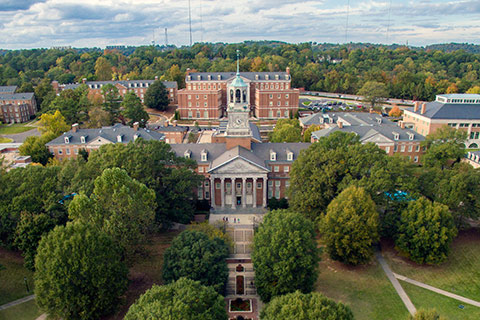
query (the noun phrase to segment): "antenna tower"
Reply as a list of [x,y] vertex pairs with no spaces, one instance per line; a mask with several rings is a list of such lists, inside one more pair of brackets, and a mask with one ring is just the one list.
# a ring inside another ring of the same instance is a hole
[[168,47],[168,35],[167,28],[165,28],[165,46]]
[[349,18],[350,0],[348,0],[347,3],[347,12],[346,21],[345,38],[345,44],[347,44],[348,34],[348,23]]
[[390,2],[388,12],[387,28],[386,33],[386,44],[388,44],[389,35],[390,19],[391,14],[392,0],[390,0]]
[[191,15],[191,0],[188,1],[189,7],[189,25],[190,41],[190,46],[192,46],[192,32]]

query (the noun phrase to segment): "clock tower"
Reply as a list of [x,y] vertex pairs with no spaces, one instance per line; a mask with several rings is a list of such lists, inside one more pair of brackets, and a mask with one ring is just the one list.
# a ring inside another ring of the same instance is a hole
[[237,145],[239,144],[246,147],[246,141],[248,138],[248,149],[250,149],[250,145],[252,134],[249,122],[250,108],[250,90],[249,85],[245,83],[243,79],[240,77],[238,55],[239,57],[239,50],[237,50],[237,70],[236,77],[228,84],[227,89],[228,100],[227,109],[228,121],[225,136],[227,139],[227,149],[229,144],[228,140],[233,141],[238,141]]

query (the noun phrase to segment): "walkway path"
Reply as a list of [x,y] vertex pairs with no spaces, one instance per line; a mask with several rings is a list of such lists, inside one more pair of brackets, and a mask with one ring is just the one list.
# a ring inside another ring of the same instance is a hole
[[385,273],[390,281],[394,287],[397,293],[400,297],[411,315],[415,315],[416,311],[415,307],[406,293],[402,287],[386,262],[380,252],[376,252],[375,255],[377,260],[380,264]]
[[17,305],[34,299],[35,297],[35,295],[31,295],[8,303],[0,306],[0,310],[3,310]]
[[404,276],[393,273],[394,277],[398,279],[423,288],[434,292],[454,299],[477,307],[480,307],[480,302],[463,297],[443,290],[412,279],[408,278]]

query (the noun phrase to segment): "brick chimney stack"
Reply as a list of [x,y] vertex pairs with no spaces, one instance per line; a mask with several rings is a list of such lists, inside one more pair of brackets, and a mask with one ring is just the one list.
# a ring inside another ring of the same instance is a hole
[[426,103],[423,103],[421,109],[421,114],[424,114],[426,111]]
[[191,69],[189,68],[187,68],[186,72],[186,76],[187,76],[191,73]]
[[169,125],[169,121],[165,121],[164,124],[165,127],[168,127]]
[[174,120],[172,124],[174,128],[175,127],[177,126],[177,120]]
[[83,84],[85,84],[87,80],[86,78],[83,78],[82,81]]
[[338,121],[338,123],[337,123],[339,128],[342,129],[343,127],[343,122],[342,121]]
[[135,122],[134,124],[133,122],[133,127],[134,131],[138,131],[139,126],[139,122]]
[[78,130],[78,123],[72,124],[72,128],[71,126],[72,132],[76,133]]
[[155,80],[158,80],[158,76],[155,76]]
[[403,129],[405,129],[405,122],[401,121],[400,121],[400,127]]
[[286,73],[290,75],[290,69],[288,66],[286,69]]
[[420,104],[419,100],[418,102],[417,100],[414,104],[414,112],[417,112],[419,108]]

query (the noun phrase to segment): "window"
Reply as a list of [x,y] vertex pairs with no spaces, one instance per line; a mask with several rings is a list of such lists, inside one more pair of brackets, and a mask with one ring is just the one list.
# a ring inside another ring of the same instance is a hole
[[58,149],[58,154],[60,155],[64,154],[63,153],[62,149]]
[[276,180],[275,183],[275,187],[278,188],[280,187],[281,183],[281,181],[280,180]]
[[189,110],[188,113],[188,118],[192,118],[192,111]]
[[273,196],[273,191],[270,187],[268,190],[268,198],[272,198]]
[[388,146],[386,147],[385,148],[385,152],[388,154],[390,150],[390,147]]
[[285,98],[289,98],[289,94],[285,94]]
[[414,162],[418,162],[418,156],[415,156],[414,158]]
[[400,152],[405,152],[405,145],[401,145],[400,148]]
[[280,189],[276,189],[275,192],[275,198],[280,199]]
[[288,152],[287,155],[287,160],[289,161],[293,161],[293,152]]
[[221,183],[217,182],[216,184],[215,182],[215,189],[220,189],[221,187]]
[[196,111],[196,118],[200,118],[200,111]]
[[273,118],[273,110],[269,110],[269,116],[267,117],[272,118]]
[[273,187],[273,180],[269,180],[268,182],[268,186],[269,188]]
[[257,189],[261,189],[262,187],[262,182],[257,182]]
[[289,180],[288,180],[286,181],[285,182],[285,187],[288,188],[289,188],[290,184]]
[[70,150],[68,147],[66,150],[66,154],[69,155],[70,155]]
[[287,173],[289,172],[289,166],[284,166],[284,172]]
[[198,190],[198,199],[201,199],[199,200],[203,199],[203,190],[204,189],[200,188]]
[[204,107],[207,107],[207,102],[204,102]]
[[279,172],[279,166],[274,166],[274,172]]
[[[281,94],[278,94],[277,97],[279,99],[281,99]],[[278,89],[278,88],[277,87],[277,89]]]
[[199,95],[196,95],[196,99],[198,100],[199,99]]
[[396,145],[394,145],[394,152],[397,152],[398,150],[398,146]]
[[408,152],[412,152],[413,150],[413,145],[409,145],[408,150]]
[[78,153],[78,149],[74,149],[74,152],[77,156]]
[[270,94],[269,97],[271,100],[273,98],[273,94]]
[[210,199],[210,196],[209,191],[205,191],[205,199]]
[[272,161],[276,161],[276,153],[272,151],[270,153],[270,160]]
[[248,191],[251,191],[252,187],[252,183],[251,182],[247,182],[246,186]]
[[65,144],[69,144],[69,137],[66,137],[64,138]]
[[419,152],[420,150],[420,145],[417,145],[415,149],[416,152]]
[[289,106],[289,102],[287,100],[285,103],[285,106]]
[[191,95],[188,95],[188,99],[190,100],[191,99]]
[[289,117],[289,111],[287,110],[285,111],[284,112],[284,117],[287,118]]
[[277,110],[277,118],[280,118],[281,116],[281,111],[279,110]]
[[201,161],[207,161],[207,152],[203,151],[201,154]]
[[204,170],[203,166],[199,166],[198,168],[198,172],[201,173],[205,172],[204,171]]
[[230,182],[226,182],[225,184],[227,193],[230,194],[231,190],[231,184]]

